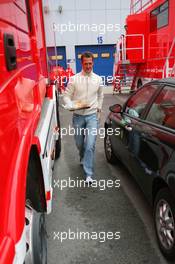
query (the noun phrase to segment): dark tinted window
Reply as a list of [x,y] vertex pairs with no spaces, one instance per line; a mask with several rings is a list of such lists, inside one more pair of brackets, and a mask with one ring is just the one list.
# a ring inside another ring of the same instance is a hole
[[168,6],[169,8],[169,2],[167,1],[165,2],[161,5],[155,9],[150,13],[150,30],[151,32],[161,28],[168,25],[169,11]]
[[134,95],[128,100],[125,111],[126,112],[130,115],[136,117],[140,117],[144,110],[149,100],[150,100],[154,93],[157,87],[154,85],[147,85],[142,88]]
[[152,105],[146,119],[147,120],[156,124],[165,126],[172,129],[175,129],[175,88],[174,88],[167,86],[160,92],[160,93],[158,97],[157,97],[155,101]]
[[165,2],[165,3],[160,6],[160,12],[164,11],[164,10],[168,9],[168,1]]
[[164,10],[164,11],[159,13],[157,17],[157,29],[164,27],[164,26],[168,25],[168,9]]

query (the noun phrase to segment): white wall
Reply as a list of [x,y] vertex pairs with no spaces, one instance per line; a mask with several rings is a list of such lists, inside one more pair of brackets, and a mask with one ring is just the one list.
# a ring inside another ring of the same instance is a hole
[[[47,46],[51,47],[55,45],[53,28],[53,23],[57,24],[56,25],[55,30],[56,46],[66,46],[67,59],[75,59],[75,52],[74,45],[97,45],[98,43],[97,37],[102,36],[103,40],[103,44],[114,44],[122,33],[125,19],[129,12],[130,0],[85,0],[87,1],[79,0],[43,0],[43,7],[46,6],[49,8],[48,14],[44,14],[45,25],[46,35],[46,40]],[[80,27],[80,24],[86,24],[86,31],[81,28]],[[74,31],[73,25],[79,26],[79,29]],[[62,6],[62,11],[60,14],[57,7]],[[69,28],[69,23],[74,24]],[[66,32],[61,32],[61,27]],[[107,30],[107,24],[111,28]],[[113,24],[113,28],[109,24]],[[74,69],[75,65],[72,65]]]

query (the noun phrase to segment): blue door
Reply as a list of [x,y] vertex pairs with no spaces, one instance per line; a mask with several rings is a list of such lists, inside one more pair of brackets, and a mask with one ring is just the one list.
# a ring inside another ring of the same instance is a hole
[[101,76],[104,76],[105,80],[107,80],[107,76],[113,76],[113,68],[114,56],[113,56],[115,49],[115,45],[113,44],[111,45],[104,45],[78,46],[75,47],[76,63],[76,70],[77,72],[81,71],[81,54],[86,51],[89,51],[93,53],[94,57],[94,66],[93,71],[97,74]]
[[57,66],[58,64],[64,68],[65,69],[67,68],[66,61],[66,51],[65,47],[57,47],[57,58],[55,52],[55,47],[47,47],[47,49],[49,60],[49,64],[53,66],[55,66],[56,64],[56,58],[57,60]]

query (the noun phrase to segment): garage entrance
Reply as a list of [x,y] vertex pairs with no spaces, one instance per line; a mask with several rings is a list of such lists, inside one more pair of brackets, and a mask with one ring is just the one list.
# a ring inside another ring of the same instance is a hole
[[105,76],[106,79],[108,75],[109,76],[113,76],[113,70],[114,56],[113,56],[115,49],[115,45],[113,44],[109,45],[93,45],[79,46],[75,46],[76,62],[76,70],[77,72],[81,71],[81,54],[86,51],[89,51],[93,53],[94,57],[94,72],[99,75],[101,76]]
[[56,64],[56,58],[57,60],[57,66],[58,64],[63,67],[64,67],[65,70],[67,68],[66,61],[66,51],[65,46],[61,47],[57,47],[57,58],[55,52],[55,47],[48,47],[47,50],[50,62],[52,66],[55,66]]

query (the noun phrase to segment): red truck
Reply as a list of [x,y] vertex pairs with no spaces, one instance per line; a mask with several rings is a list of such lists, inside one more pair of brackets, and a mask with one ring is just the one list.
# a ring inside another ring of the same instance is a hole
[[143,84],[154,79],[159,79],[167,77],[174,78],[175,76],[175,33],[174,29],[175,25],[175,15],[174,17],[175,4],[175,0],[131,0],[131,6],[130,15],[127,15],[125,27],[125,34],[122,35],[118,41],[116,47],[114,67],[114,91],[120,91],[120,87],[125,80],[129,80],[132,91],[136,90]]
[[0,3],[0,165],[0,196],[0,221],[1,225],[0,230],[0,264],[41,263],[47,263],[47,248],[45,224],[45,213],[51,213],[52,191],[52,179],[54,160],[59,157],[61,147],[60,143],[59,126],[58,97],[56,85],[49,82],[47,64],[46,49],[42,8],[42,0],[1,0]]

